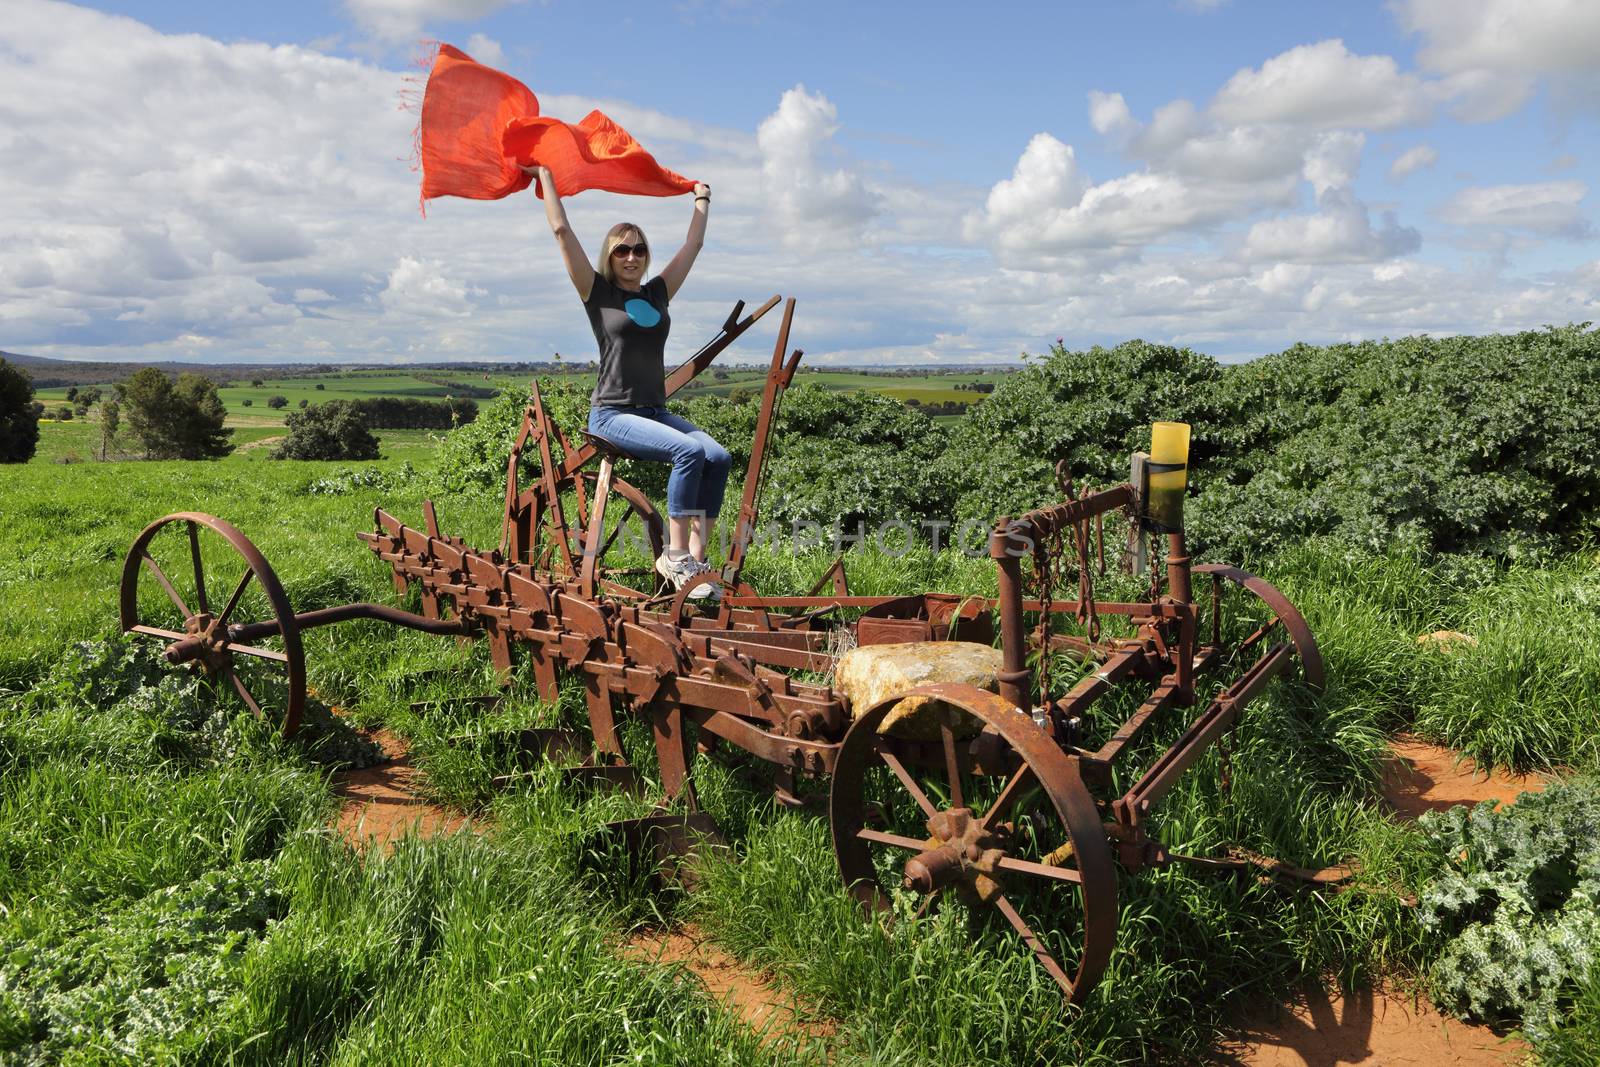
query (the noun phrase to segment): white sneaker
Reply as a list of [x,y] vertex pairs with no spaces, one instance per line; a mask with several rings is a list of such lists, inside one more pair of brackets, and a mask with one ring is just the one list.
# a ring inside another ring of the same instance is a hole
[[[675,590],[680,590],[693,579],[712,570],[708,565],[687,554],[673,559],[667,551],[656,559],[655,570],[672,584]],[[715,585],[703,584],[691,590],[687,599],[720,601],[720,590]]]

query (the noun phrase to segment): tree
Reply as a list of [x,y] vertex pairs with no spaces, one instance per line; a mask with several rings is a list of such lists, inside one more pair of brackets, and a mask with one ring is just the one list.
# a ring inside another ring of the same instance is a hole
[[250,398],[244,398],[241,402],[242,407],[249,407],[253,406],[253,400]]
[[113,445],[120,421],[120,408],[116,400],[106,400],[100,408],[101,435],[100,440],[100,457],[102,461],[106,460],[108,452]]
[[147,458],[199,459],[220,457],[232,450],[226,438],[233,432],[222,427],[226,413],[214,382],[203,376],[190,373],[181,374],[175,382],[157,369],[147,367],[137,372],[116,388],[117,396],[131,432],[144,448]]
[[264,384],[262,379],[252,379],[250,383],[252,387],[260,388]]
[[89,387],[77,391],[75,398],[69,394],[68,399],[72,402],[74,413],[80,417],[85,417],[90,409],[102,399],[102,391],[97,387]]
[[325,390],[325,384],[321,382],[317,382],[314,387],[316,391],[321,391]]
[[306,398],[303,398],[298,401],[298,406],[303,410],[307,408],[309,403]]
[[26,463],[35,453],[39,437],[38,416],[31,378],[20,368],[0,357],[0,463]]
[[364,414],[359,406],[348,400],[335,400],[288,414],[286,421],[289,433],[272,453],[272,458],[298,460],[379,459],[378,439],[371,434]]
[[276,410],[286,407],[288,403],[287,397],[280,395],[274,395],[266,401],[268,407]]

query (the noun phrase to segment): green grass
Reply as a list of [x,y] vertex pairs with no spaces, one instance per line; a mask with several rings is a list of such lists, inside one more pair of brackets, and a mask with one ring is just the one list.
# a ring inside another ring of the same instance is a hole
[[[1107,978],[1082,1009],[1069,1009],[1014,935],[989,925],[971,929],[958,906],[882,934],[843,894],[822,817],[778,810],[734,773],[703,760],[696,767],[699,794],[734,846],[696,895],[654,894],[584,860],[593,830],[649,806],[628,796],[572,794],[546,769],[499,793],[488,782],[515,767],[494,731],[582,721],[582,695],[570,685],[554,708],[537,701],[524,662],[503,704],[486,714],[443,699],[493,689],[487,649],[363,622],[308,633],[307,666],[321,699],[408,738],[433,799],[479,816],[494,832],[404,843],[390,855],[359,856],[322,828],[333,801],[317,754],[178,688],[154,689],[69,666],[70,645],[115,630],[115,587],[126,547],[144,524],[173,510],[209,510],[239,525],[275,566],[297,611],[357,600],[395,602],[387,570],[353,537],[380,504],[415,525],[429,488],[430,438],[383,433],[387,459],[370,464],[267,463],[248,452],[216,463],[30,463],[0,482],[0,741],[0,960],[0,1055],[41,1041],[95,1062],[612,1063],[786,1063],[822,1058],[823,1049],[761,1045],[679,972],[621,960],[614,947],[634,923],[693,917],[733,953],[771,970],[840,1021],[826,1051],[831,1063],[1169,1063],[1202,1055],[1231,1016],[1304,980],[1419,974],[1429,944],[1394,890],[1425,879],[1413,831],[1392,824],[1374,802],[1379,757],[1393,731],[1409,728],[1517,763],[1592,761],[1582,717],[1600,669],[1581,643],[1595,563],[1578,557],[1550,570],[1445,574],[1405,560],[1342,556],[1315,544],[1280,560],[1269,576],[1303,607],[1329,666],[1325,693],[1280,684],[1252,706],[1238,733],[1230,794],[1221,793],[1213,750],[1160,806],[1156,832],[1172,849],[1208,855],[1234,843],[1308,866],[1358,859],[1364,870],[1356,890],[1336,895],[1296,893],[1174,869],[1118,877],[1122,936]],[[919,550],[903,557],[857,551],[848,562],[854,592],[994,591],[992,562]],[[745,577],[768,593],[809,588],[830,557],[775,548],[753,552]],[[443,527],[484,548],[499,542],[498,493],[437,497]],[[1443,627],[1477,634],[1476,656],[1421,652],[1416,636]],[[1129,754],[1147,762],[1184,727],[1174,714]],[[645,732],[632,721],[624,739],[648,778],[655,774]],[[1132,583],[1109,576],[1102,596],[1131,596]],[[355,469],[377,472],[386,485],[355,484]]]

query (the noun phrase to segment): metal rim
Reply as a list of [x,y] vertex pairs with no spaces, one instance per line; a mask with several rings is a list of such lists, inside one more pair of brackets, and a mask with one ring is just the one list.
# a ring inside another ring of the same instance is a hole
[[[169,652],[180,645],[192,649],[197,639],[207,647],[191,658],[200,659],[210,671],[223,675],[257,716],[268,718],[268,712],[232,669],[233,656],[242,655],[274,663],[285,673],[286,693],[280,726],[285,737],[294,735],[303,716],[306,688],[303,648],[296,619],[274,570],[254,544],[227,521],[205,513],[179,512],[163,517],[147,526],[135,539],[125,559],[120,582],[119,613],[123,632],[169,641]],[[220,536],[244,561],[246,569],[222,609],[212,615],[197,536],[201,526]],[[227,635],[236,624],[231,615],[252,580],[261,589],[283,645],[283,652],[231,641]],[[150,544],[164,528],[182,523],[187,529],[193,580],[189,589],[195,596],[199,611],[188,603],[149,553]],[[185,617],[185,632],[168,631],[140,623],[138,602],[140,577],[148,573]]]
[[1194,567],[1194,573],[1209,575],[1215,580],[1227,581],[1252,593],[1269,607],[1283,626],[1296,650],[1305,684],[1319,691],[1325,686],[1325,671],[1320,651],[1307,623],[1293,603],[1269,582],[1237,567],[1224,564],[1207,564]]
[[[903,856],[909,889],[923,894],[925,911],[945,888],[964,885],[953,878],[936,884],[939,866],[948,875],[952,844],[942,841],[934,827],[952,829],[964,825],[981,852],[980,864],[999,874],[985,875],[1000,890],[977,902],[995,909],[1020,936],[1071,1003],[1081,1004],[1105,970],[1115,941],[1117,914],[1115,869],[1099,813],[1073,762],[1025,713],[996,694],[967,685],[944,683],[918,687],[880,702],[858,718],[844,737],[835,766],[830,801],[830,824],[836,856],[847,890],[865,908],[875,913],[890,909],[890,899],[879,881],[871,846],[884,846]],[[983,813],[964,806],[960,747],[948,722],[941,723],[949,804],[931,799],[877,733],[891,709],[906,696],[930,696],[962,709],[999,734],[1020,762]],[[1025,878],[1038,888],[1077,888],[1084,920],[1082,949],[1071,974],[1016,908],[1002,888]],[[874,766],[886,766],[929,820],[930,837],[925,842],[876,831],[866,825],[865,776]],[[1009,825],[1001,816],[1015,816],[1014,806],[1024,794],[1034,797],[1035,811],[1047,811],[1067,837],[1042,863],[1012,855],[985,833]]]

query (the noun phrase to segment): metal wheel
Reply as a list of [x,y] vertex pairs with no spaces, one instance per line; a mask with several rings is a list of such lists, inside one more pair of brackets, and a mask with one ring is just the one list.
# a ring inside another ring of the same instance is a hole
[[[608,501],[606,531],[602,538],[597,554],[600,576],[606,578],[627,572],[608,570],[604,565],[606,554],[622,539],[630,521],[636,518],[641,526],[650,552],[650,566],[660,556],[665,544],[665,527],[660,515],[645,493],[623,479],[614,477],[609,488],[612,499]],[[541,567],[560,573],[566,572],[566,559],[556,542],[564,536],[573,559],[581,562],[585,535],[589,519],[588,508],[592,505],[597,474],[586,470],[578,475],[584,480],[584,509],[576,508],[575,480],[568,478],[560,484],[564,512],[571,505],[567,531],[560,530],[554,525],[552,509],[545,507],[542,512],[542,529],[538,535],[543,547],[540,552]]]
[[[1197,576],[1211,576],[1212,584],[1209,611],[1200,613],[1198,640],[1228,647],[1236,668],[1256,662],[1276,645],[1286,640],[1294,647],[1304,683],[1319,690],[1325,682],[1323,661],[1313,635],[1300,612],[1283,594],[1265,580],[1233,566],[1221,564],[1197,565],[1192,572]],[[1249,596],[1225,596],[1227,584],[1245,591]],[[1196,601],[1201,600],[1201,591],[1197,590]]]
[[[935,683],[883,701],[858,718],[844,738],[835,767],[829,808],[833,843],[844,882],[854,898],[872,913],[893,909],[892,891],[910,894],[923,915],[946,893],[956,893],[978,915],[989,913],[1004,918],[1072,1003],[1082,1003],[1105,969],[1115,938],[1117,911],[1114,863],[1097,809],[1072,760],[1020,710],[995,694],[966,685]],[[929,772],[908,762],[914,748],[878,733],[887,715],[904,696],[931,696],[964,710],[1000,736],[1012,756],[1002,767],[987,766],[974,773],[970,746],[956,738],[951,715],[940,721],[942,768]]]
[[205,513],[179,512],[155,521],[138,534],[125,560],[120,584],[120,619],[123,631],[168,642],[164,656],[173,664],[192,664],[222,688],[235,693],[257,716],[280,724],[285,737],[294,734],[301,720],[306,693],[303,649],[295,617],[274,571],[259,550],[230,523]]

